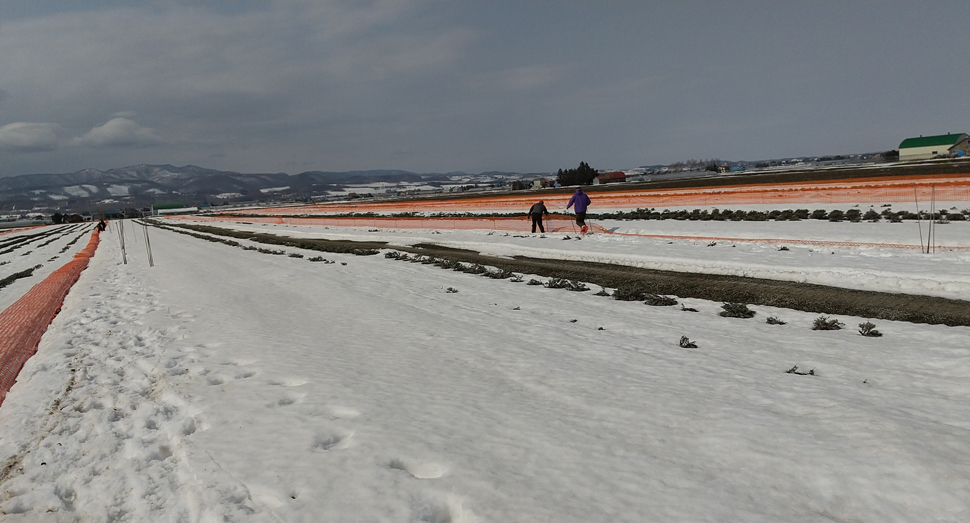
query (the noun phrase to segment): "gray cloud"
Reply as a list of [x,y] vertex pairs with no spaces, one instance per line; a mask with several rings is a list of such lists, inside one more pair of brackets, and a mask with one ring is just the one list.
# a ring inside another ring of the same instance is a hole
[[115,167],[131,163],[191,163],[240,171],[278,171],[292,165],[325,170],[399,168],[419,171],[552,170],[588,161],[596,167],[615,168],[709,157],[747,159],[892,149],[909,135],[967,131],[964,114],[919,93],[932,92],[938,100],[963,100],[970,77],[962,51],[970,44],[970,31],[947,11],[962,7],[962,1],[939,1],[927,10],[912,2],[888,2],[875,11],[867,3],[715,1],[655,2],[530,2],[469,0],[464,2],[235,2],[20,4],[14,15],[0,2],[1,137],[0,175]]
[[132,120],[122,117],[115,117],[104,124],[93,128],[83,135],[72,140],[73,145],[92,147],[124,147],[128,146],[143,147],[158,144],[164,142],[153,129],[141,126]]
[[12,152],[30,152],[53,151],[58,147],[58,128],[57,124],[40,123],[14,122],[0,127],[0,149]]

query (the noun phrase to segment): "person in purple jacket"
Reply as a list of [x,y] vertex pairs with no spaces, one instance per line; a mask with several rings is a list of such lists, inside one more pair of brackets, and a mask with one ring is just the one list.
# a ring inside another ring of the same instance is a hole
[[580,227],[582,232],[587,232],[587,227],[585,221],[586,213],[588,206],[591,202],[590,198],[583,192],[581,188],[577,188],[576,192],[572,196],[568,202],[566,208],[567,209],[575,205],[576,224]]

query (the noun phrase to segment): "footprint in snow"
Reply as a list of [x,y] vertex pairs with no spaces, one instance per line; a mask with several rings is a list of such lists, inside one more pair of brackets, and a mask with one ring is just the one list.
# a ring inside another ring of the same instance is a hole
[[331,406],[327,409],[333,417],[341,419],[353,419],[358,417],[362,414],[357,410],[349,407],[337,406]]
[[414,477],[420,479],[433,479],[440,478],[446,471],[444,467],[438,464],[429,462],[421,462],[405,459],[394,459],[389,462],[388,466],[393,469],[402,470],[410,474]]
[[330,432],[318,434],[315,438],[312,449],[318,451],[340,450],[348,448],[355,433],[354,431],[346,431],[342,432]]
[[225,384],[229,379],[228,377],[219,375],[209,376],[206,380],[209,385],[214,386]]
[[301,386],[309,382],[305,379],[299,378],[284,378],[282,379],[275,379],[269,380],[269,384],[278,386],[289,387],[296,387]]
[[281,398],[274,402],[271,406],[286,406],[301,402],[305,396],[305,394],[299,393],[291,393],[285,395]]
[[[412,503],[412,510],[416,521],[427,523],[460,523],[465,520],[465,511],[461,501],[455,496],[450,496],[445,500],[415,499]],[[468,516],[474,518],[473,514],[469,513]]]

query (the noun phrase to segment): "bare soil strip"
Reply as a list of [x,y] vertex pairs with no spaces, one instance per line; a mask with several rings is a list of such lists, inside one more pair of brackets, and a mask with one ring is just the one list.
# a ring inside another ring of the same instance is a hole
[[294,238],[272,234],[239,231],[218,227],[178,224],[177,227],[212,234],[276,245],[338,253],[373,254],[375,249],[390,249],[467,263],[477,263],[524,274],[531,274],[551,278],[561,278],[595,284],[613,289],[633,284],[653,294],[786,308],[829,315],[846,315],[867,318],[955,326],[970,326],[970,302],[929,296],[854,290],[811,284],[745,277],[652,270],[611,264],[516,257],[511,259],[484,255],[474,251],[450,248],[432,244],[418,244],[411,247],[390,245],[386,243]]

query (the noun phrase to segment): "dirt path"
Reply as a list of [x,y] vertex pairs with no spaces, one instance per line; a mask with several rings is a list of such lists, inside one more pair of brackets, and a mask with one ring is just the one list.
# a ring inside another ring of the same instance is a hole
[[411,247],[397,246],[379,242],[296,239],[272,234],[245,232],[217,227],[180,224],[176,227],[222,236],[251,240],[269,244],[340,253],[375,254],[374,249],[393,249],[404,252],[469,263],[477,263],[524,274],[531,274],[551,278],[563,278],[612,288],[636,286],[652,294],[786,308],[829,315],[846,315],[866,318],[958,326],[970,326],[970,302],[929,296],[854,290],[811,284],[754,278],[654,270],[599,263],[557,260],[545,260],[526,257],[505,258],[482,255],[474,251],[449,248],[431,244],[419,244]]

